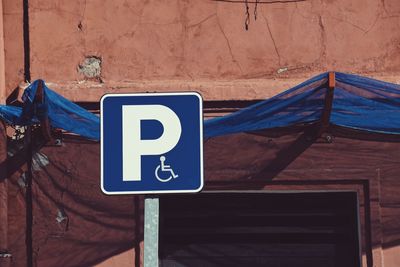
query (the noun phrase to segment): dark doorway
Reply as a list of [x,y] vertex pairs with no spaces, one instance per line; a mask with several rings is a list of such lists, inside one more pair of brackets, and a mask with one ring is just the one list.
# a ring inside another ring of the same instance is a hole
[[161,266],[191,266],[231,266],[308,267],[328,267],[332,266],[349,267],[360,266],[357,193],[353,192],[307,192],[285,193],[205,193],[189,195],[169,195],[160,197],[160,240],[159,253]]

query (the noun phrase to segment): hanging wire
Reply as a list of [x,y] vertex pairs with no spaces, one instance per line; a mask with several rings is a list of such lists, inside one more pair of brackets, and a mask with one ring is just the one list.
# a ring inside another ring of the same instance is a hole
[[260,0],[256,0],[255,2],[254,15],[254,19],[257,20],[257,15],[258,1]]
[[247,32],[250,22],[250,18],[249,7],[248,0],[245,0],[246,15],[245,24],[245,28]]
[[[304,2],[309,0],[271,0],[267,1],[259,0],[257,2],[261,4],[268,4],[283,3],[287,3]],[[212,0],[210,1],[219,2],[236,3],[244,3],[247,1],[245,0]],[[255,3],[256,1],[257,0],[249,0],[248,3]]]

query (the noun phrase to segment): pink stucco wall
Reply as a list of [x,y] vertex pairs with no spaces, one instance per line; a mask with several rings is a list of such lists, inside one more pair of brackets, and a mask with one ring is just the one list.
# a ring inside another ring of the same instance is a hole
[[[315,73],[331,70],[369,74],[397,74],[400,70],[400,3],[396,0],[311,0],[288,3],[258,4],[257,21],[253,16],[254,4],[250,4],[250,24],[248,32],[244,30],[245,10],[244,4],[198,0],[156,0],[138,1],[115,0],[97,1],[92,0],[68,1],[30,0],[30,41],[32,79],[43,78],[56,84],[65,84],[85,80],[85,76],[78,71],[78,67],[88,55],[101,58],[101,79],[106,92],[109,82],[124,82],[150,80],[194,80],[271,79],[306,78]],[[22,3],[6,0],[4,8],[7,74],[7,90],[13,90],[21,80],[21,72],[23,68],[22,31]]]
[[[86,0],[73,1],[51,0],[29,0],[30,68],[32,79],[41,78],[51,83],[52,87],[74,100],[97,101],[104,92],[170,90],[187,88],[205,93],[207,99],[258,98],[266,97],[308,78],[313,74],[331,70],[363,74],[375,77],[390,77],[390,81],[400,83],[400,0],[313,0],[259,4],[257,20],[253,19],[254,4],[250,4],[250,23],[248,32],[244,29],[245,7],[243,3],[218,2],[210,0]],[[8,95],[24,81],[24,50],[22,16],[23,12],[22,1],[3,0],[4,61],[5,95]],[[101,59],[101,76],[95,79],[86,77],[79,71],[79,67],[90,55]],[[381,260],[376,262],[378,266],[394,267],[400,265],[399,248],[395,247],[387,251],[377,248],[376,253]],[[112,259],[100,266],[124,266],[133,262],[132,252],[128,252],[117,259]]]

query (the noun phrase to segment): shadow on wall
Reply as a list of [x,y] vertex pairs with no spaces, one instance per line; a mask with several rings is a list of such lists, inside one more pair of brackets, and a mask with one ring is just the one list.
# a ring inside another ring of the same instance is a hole
[[[237,134],[208,139],[205,143],[205,190],[261,190],[275,184],[282,188],[316,188],[325,182],[335,189],[340,183],[350,184],[359,181],[369,181],[370,193],[367,203],[371,202],[370,226],[372,230],[371,243],[374,248],[382,247],[393,260],[397,260],[392,252],[400,243],[399,199],[397,190],[400,185],[398,179],[398,154],[400,143],[376,139],[367,141],[345,138],[332,134],[333,139],[313,137],[315,132],[311,127],[290,133],[258,132],[254,134]],[[34,220],[33,225],[33,235],[34,261],[40,266],[83,266],[98,263],[112,256],[136,247],[136,251],[140,251],[140,243],[143,239],[143,205],[142,198],[130,196],[110,197],[101,192],[99,184],[99,144],[75,136],[64,135],[61,146],[43,146],[36,143],[36,149],[47,163],[38,162],[38,168],[34,170],[33,203]],[[11,142],[9,146],[9,157],[7,162],[10,184],[9,194],[10,208],[10,249],[13,253],[16,266],[25,266],[25,233],[24,190],[20,175],[24,173],[26,158],[23,143]],[[375,217],[378,198],[381,212],[381,218]],[[380,182],[381,194],[379,198],[376,183]],[[135,255],[135,262],[140,262],[140,252]],[[377,231],[382,226],[382,239]],[[375,172],[380,168],[380,178]]]

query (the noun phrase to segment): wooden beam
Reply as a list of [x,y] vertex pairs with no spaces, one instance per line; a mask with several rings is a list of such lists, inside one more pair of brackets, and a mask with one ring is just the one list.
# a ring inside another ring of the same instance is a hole
[[[40,118],[40,123],[43,136],[46,142],[51,141],[52,139],[50,123],[48,118],[47,113],[43,114],[40,114],[43,116]],[[44,105],[45,103],[45,97],[44,84],[43,80],[39,80],[38,83],[37,92],[36,90],[35,100],[34,100],[36,105]]]
[[[116,81],[108,81],[101,83],[90,81],[75,82],[73,81],[68,82],[46,81],[46,86],[73,102],[99,102],[103,95],[109,93],[135,93],[158,92],[170,92],[193,91],[199,92],[205,101],[218,100],[243,100],[266,99],[274,96],[299,84],[313,75],[305,77],[285,79],[287,78],[275,78],[228,80],[143,80],[122,82]],[[23,83],[19,85],[18,100],[21,101],[21,97],[28,84]]]
[[335,73],[336,72],[329,72],[328,77],[328,85],[331,90],[333,90],[336,84]]
[[[91,81],[58,81],[46,80],[47,87],[62,95],[69,100],[75,102],[99,102],[102,96],[107,93],[133,93],[156,92],[168,92],[195,91],[202,94],[204,101],[235,100],[253,100],[266,99],[274,96],[303,82],[320,73],[314,72],[288,78],[284,77],[269,77],[246,79],[235,79],[225,80],[217,79],[211,80],[201,79],[187,80],[183,79],[147,80],[121,81],[106,81],[102,83]],[[384,75],[377,73],[370,73],[366,74],[360,73],[360,75],[366,76],[391,83],[400,84],[400,75]],[[20,83],[17,98],[20,102],[24,89],[29,85],[25,83]]]
[[333,72],[329,72],[328,76],[328,80],[327,84],[328,86],[325,97],[324,106],[321,117],[321,125],[320,129],[317,136],[321,136],[328,128],[329,127],[332,108],[334,95],[334,90],[336,82],[335,81],[335,73]]

